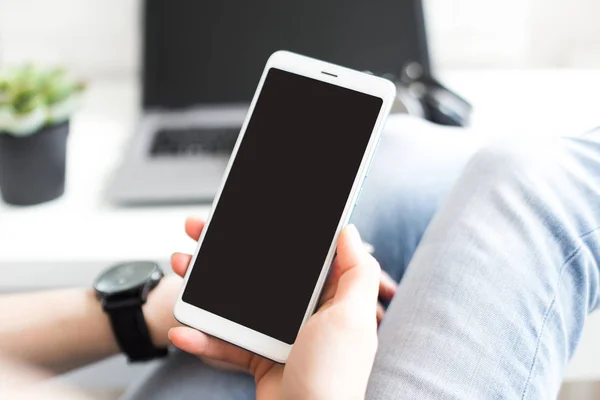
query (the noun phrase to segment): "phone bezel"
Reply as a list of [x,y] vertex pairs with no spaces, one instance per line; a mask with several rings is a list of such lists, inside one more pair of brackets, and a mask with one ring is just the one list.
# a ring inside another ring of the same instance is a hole
[[189,326],[280,363],[285,363],[293,346],[183,301],[182,296],[205,235],[210,228],[210,223],[213,212],[217,205],[228,176],[269,70],[275,68],[382,98],[382,106],[379,113],[353,185],[328,253],[304,316],[301,327],[304,325],[314,310],[327,277],[330,265],[333,259],[339,234],[348,221],[357,199],[373,155],[380,138],[385,120],[391,108],[396,92],[394,84],[385,79],[286,51],[278,51],[271,55],[266,64],[242,127],[208,217],[185,276],[183,285],[174,308],[174,316],[181,323]]

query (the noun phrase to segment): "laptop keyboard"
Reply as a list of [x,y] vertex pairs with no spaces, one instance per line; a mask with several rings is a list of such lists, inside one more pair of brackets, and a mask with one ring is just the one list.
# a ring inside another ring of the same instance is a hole
[[231,154],[240,130],[239,128],[226,127],[210,128],[203,127],[201,128],[165,128],[156,132],[151,148],[150,152],[152,156],[191,156],[209,153],[212,154]]

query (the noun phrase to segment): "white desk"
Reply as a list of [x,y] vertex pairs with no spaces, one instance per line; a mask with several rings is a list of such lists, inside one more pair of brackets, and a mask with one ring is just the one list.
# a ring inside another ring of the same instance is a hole
[[0,285],[0,290],[61,285],[88,285],[99,270],[112,263],[125,260],[144,259],[166,261],[174,250],[192,250],[193,244],[183,234],[183,221],[187,215],[205,215],[209,207],[193,206],[181,207],[115,208],[105,202],[102,195],[109,177],[118,163],[127,137],[134,129],[137,116],[137,87],[133,79],[118,81],[92,82],[83,109],[74,120],[68,149],[67,188],[64,197],[50,203],[24,208],[0,204],[0,272],[3,276]]
[[[132,259],[150,259],[166,262],[174,250],[192,251],[193,243],[183,234],[183,221],[188,214],[204,215],[209,211],[207,206],[128,208],[113,208],[103,201],[102,192],[108,178],[118,162],[124,142],[133,129],[138,112],[137,86],[134,79],[91,82],[86,105],[74,122],[70,139],[67,191],[64,197],[54,202],[34,207],[16,208],[0,204],[0,291],[63,285],[88,285],[99,271],[112,263]],[[472,126],[485,135],[546,135],[577,134],[600,124],[600,70],[592,71],[465,71],[442,73],[443,81],[469,99],[476,107]],[[591,371],[589,361],[574,376],[600,376],[599,366]],[[600,349],[595,349],[595,356],[600,358]]]

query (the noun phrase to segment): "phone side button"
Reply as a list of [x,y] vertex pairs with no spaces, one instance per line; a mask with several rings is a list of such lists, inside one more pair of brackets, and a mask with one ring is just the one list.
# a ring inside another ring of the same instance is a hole
[[372,165],[373,160],[375,157],[377,153],[377,151],[379,147],[380,141],[381,143],[382,134],[380,134],[380,135],[374,149],[373,154],[373,155],[369,161],[363,182],[364,184],[364,179],[365,181],[368,176]]
[[354,204],[354,206],[355,208],[357,203],[358,205],[358,201],[359,202],[363,191],[363,187],[361,187],[359,191],[359,193],[356,200]]
[[362,192],[362,188],[363,190],[362,186],[359,191],[359,193],[356,200],[353,205],[352,210],[350,214],[350,218],[349,218],[351,221],[351,218],[354,213],[356,206],[358,203],[360,199]]

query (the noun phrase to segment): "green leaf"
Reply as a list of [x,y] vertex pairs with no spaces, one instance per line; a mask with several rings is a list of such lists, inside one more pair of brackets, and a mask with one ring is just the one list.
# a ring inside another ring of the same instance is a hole
[[75,110],[75,106],[64,107],[65,104],[75,105],[80,103],[74,99],[79,98],[85,88],[85,84],[72,78],[65,69],[60,67],[46,68],[40,67],[33,64],[26,64],[18,67],[0,70],[0,107],[15,117],[16,121],[22,118],[24,120],[35,114],[45,113],[47,124],[53,123],[55,118],[50,110],[59,110],[58,115],[67,120]]

